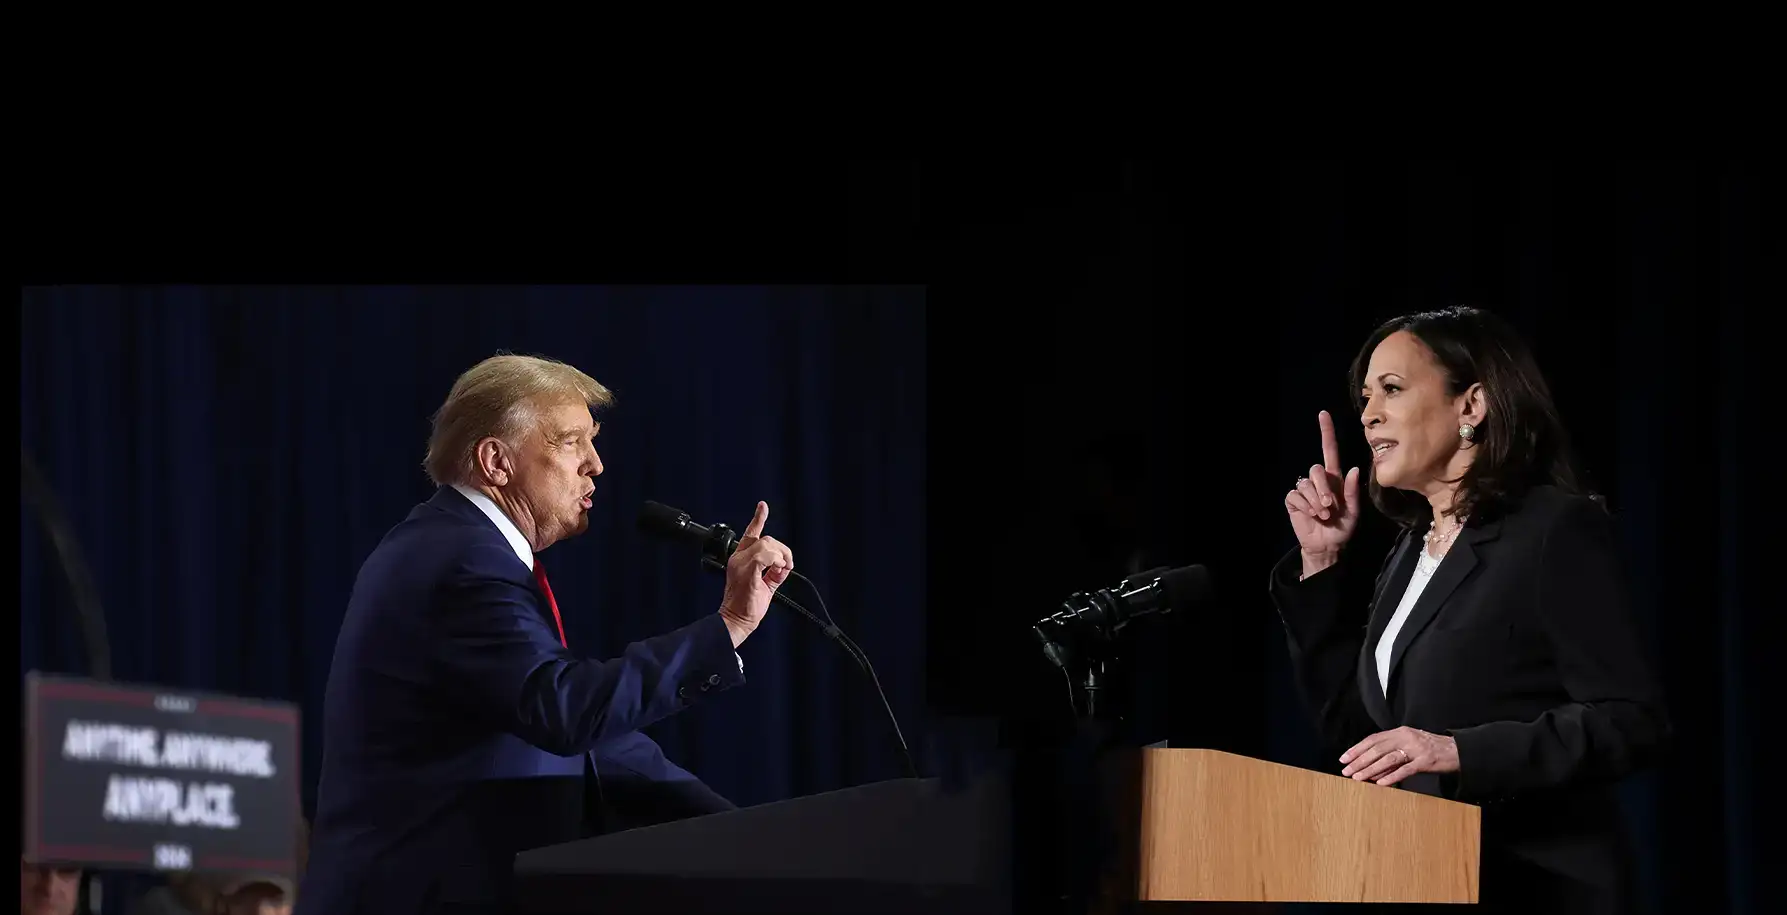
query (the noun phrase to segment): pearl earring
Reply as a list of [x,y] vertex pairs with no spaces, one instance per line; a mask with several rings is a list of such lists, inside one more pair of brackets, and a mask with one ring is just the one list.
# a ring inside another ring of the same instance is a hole
[[1459,430],[1460,437],[1469,442],[1473,437],[1475,432],[1475,428],[1472,424],[1466,423],[1460,425]]

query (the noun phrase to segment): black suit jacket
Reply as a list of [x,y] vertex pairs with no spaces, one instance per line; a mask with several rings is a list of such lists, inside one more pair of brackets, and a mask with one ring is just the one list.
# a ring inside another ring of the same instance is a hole
[[1351,557],[1300,582],[1301,562],[1295,549],[1273,568],[1270,589],[1286,629],[1295,676],[1334,757],[1372,733],[1407,726],[1455,738],[1461,768],[1457,774],[1414,776],[1402,787],[1483,806],[1482,902],[1527,910],[1587,912],[1630,910],[1632,863],[1613,787],[1618,780],[1654,760],[1671,733],[1658,686],[1649,670],[1631,616],[1609,515],[1593,501],[1545,485],[1530,492],[1517,508],[1500,517],[1466,524],[1423,591],[1393,644],[1387,698],[1378,678],[1374,649],[1408,586],[1423,542],[1406,530],[1374,577]]

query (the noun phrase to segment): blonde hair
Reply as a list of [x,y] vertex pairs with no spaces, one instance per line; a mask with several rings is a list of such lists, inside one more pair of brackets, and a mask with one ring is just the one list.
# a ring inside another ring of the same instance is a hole
[[493,436],[515,445],[530,425],[538,422],[539,409],[575,399],[594,409],[614,403],[612,391],[571,365],[548,358],[501,353],[482,361],[459,376],[442,406],[432,418],[433,426],[424,466],[435,486],[469,482],[476,474],[476,442]]

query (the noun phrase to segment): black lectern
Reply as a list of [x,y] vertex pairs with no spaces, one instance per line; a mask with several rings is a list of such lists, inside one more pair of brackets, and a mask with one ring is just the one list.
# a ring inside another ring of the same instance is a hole
[[524,852],[515,859],[515,911],[529,915],[661,913],[950,913],[1001,915],[1010,911],[1010,801],[1008,780],[991,774],[967,786],[949,788],[936,779],[898,779],[617,833]]

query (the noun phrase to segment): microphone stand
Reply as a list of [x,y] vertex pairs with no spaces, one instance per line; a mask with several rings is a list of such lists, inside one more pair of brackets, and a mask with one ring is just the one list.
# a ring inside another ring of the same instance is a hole
[[1098,719],[1101,708],[1099,701],[1099,694],[1105,684],[1107,662],[1102,657],[1087,662],[1085,674],[1081,687],[1085,697],[1085,718],[1094,721]]
[[[820,618],[792,598],[778,590],[772,594],[772,601],[788,606],[818,626],[844,649],[870,679],[883,705],[899,745],[906,778],[918,778],[919,774],[896,717],[874,670],[865,653],[834,624]],[[734,533],[723,524],[715,525],[709,541],[710,547],[718,548],[721,555],[730,555],[737,539]],[[703,550],[702,565],[709,570],[724,573],[726,566],[711,550]],[[794,573],[809,585],[817,597],[819,592],[809,579]]]

